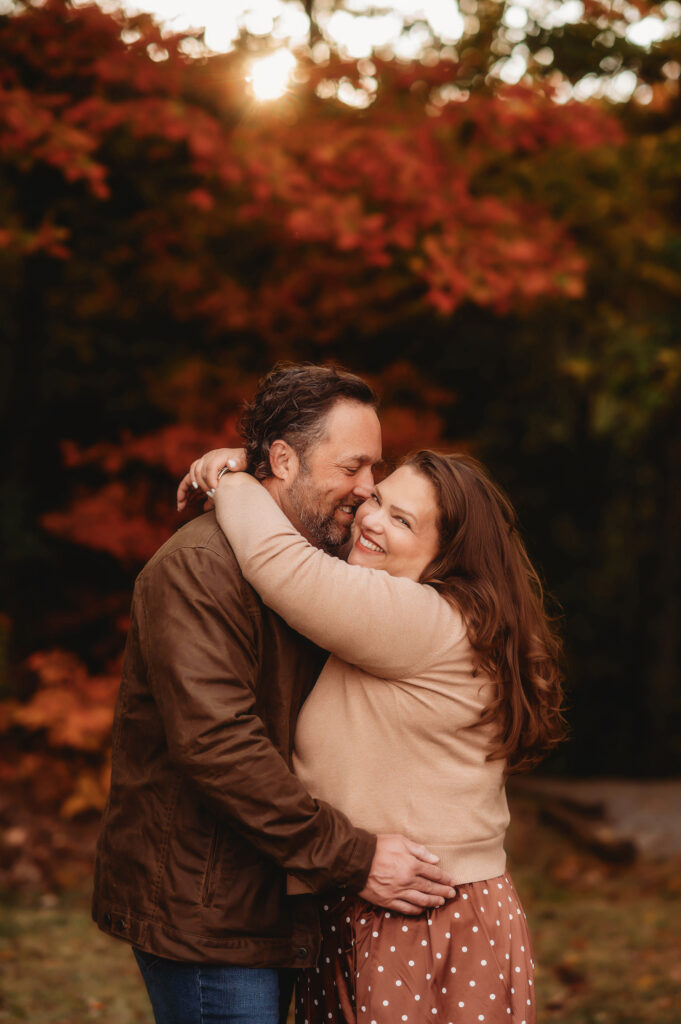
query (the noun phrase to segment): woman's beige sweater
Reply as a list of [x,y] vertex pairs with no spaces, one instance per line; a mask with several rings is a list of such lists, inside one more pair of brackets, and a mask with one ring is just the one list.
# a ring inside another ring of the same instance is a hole
[[473,674],[473,655],[461,615],[432,588],[376,569],[350,565],[313,547],[296,531],[263,486],[243,474],[223,477],[216,495],[217,516],[246,578],[266,603],[298,631],[331,654],[300,715],[295,736],[294,768],[311,794],[343,810],[354,824],[376,833],[400,833],[425,845],[440,858],[440,864],[460,884],[496,877],[505,870],[504,836],[508,822],[502,761],[485,761],[490,742],[489,727],[472,727],[494,692],[489,677]]

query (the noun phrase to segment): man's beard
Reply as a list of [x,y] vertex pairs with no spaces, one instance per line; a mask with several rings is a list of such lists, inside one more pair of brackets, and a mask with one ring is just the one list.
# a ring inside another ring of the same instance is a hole
[[293,511],[314,545],[331,554],[337,554],[340,548],[350,539],[350,525],[344,526],[338,523],[334,517],[336,511],[341,505],[356,506],[356,502],[349,496],[330,507],[325,501],[308,474],[303,471],[296,478],[288,492],[288,499]]

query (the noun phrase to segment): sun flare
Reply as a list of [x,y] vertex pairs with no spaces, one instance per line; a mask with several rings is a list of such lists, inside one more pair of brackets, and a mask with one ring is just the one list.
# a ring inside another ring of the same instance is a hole
[[281,49],[265,57],[256,60],[251,64],[250,83],[254,94],[257,99],[263,101],[276,99],[285,93],[289,83],[292,71],[296,64],[296,59],[288,49]]

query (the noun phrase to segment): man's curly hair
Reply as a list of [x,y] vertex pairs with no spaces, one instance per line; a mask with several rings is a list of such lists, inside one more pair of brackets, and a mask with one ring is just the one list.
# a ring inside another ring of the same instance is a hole
[[259,480],[272,475],[269,456],[271,444],[278,439],[286,441],[294,449],[304,469],[308,450],[324,436],[325,417],[338,400],[353,401],[376,408],[378,403],[376,393],[364,380],[338,367],[309,364],[279,363],[260,381],[253,401],[247,404],[241,417],[240,426],[248,461],[248,470]]

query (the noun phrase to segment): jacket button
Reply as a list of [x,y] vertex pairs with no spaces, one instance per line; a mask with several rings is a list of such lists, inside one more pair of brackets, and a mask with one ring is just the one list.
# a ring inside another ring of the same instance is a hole
[[103,921],[106,927],[111,927],[112,919],[111,913],[107,912],[103,915]]
[[298,959],[305,959],[309,955],[309,951],[308,947],[302,946],[297,949],[296,955]]

